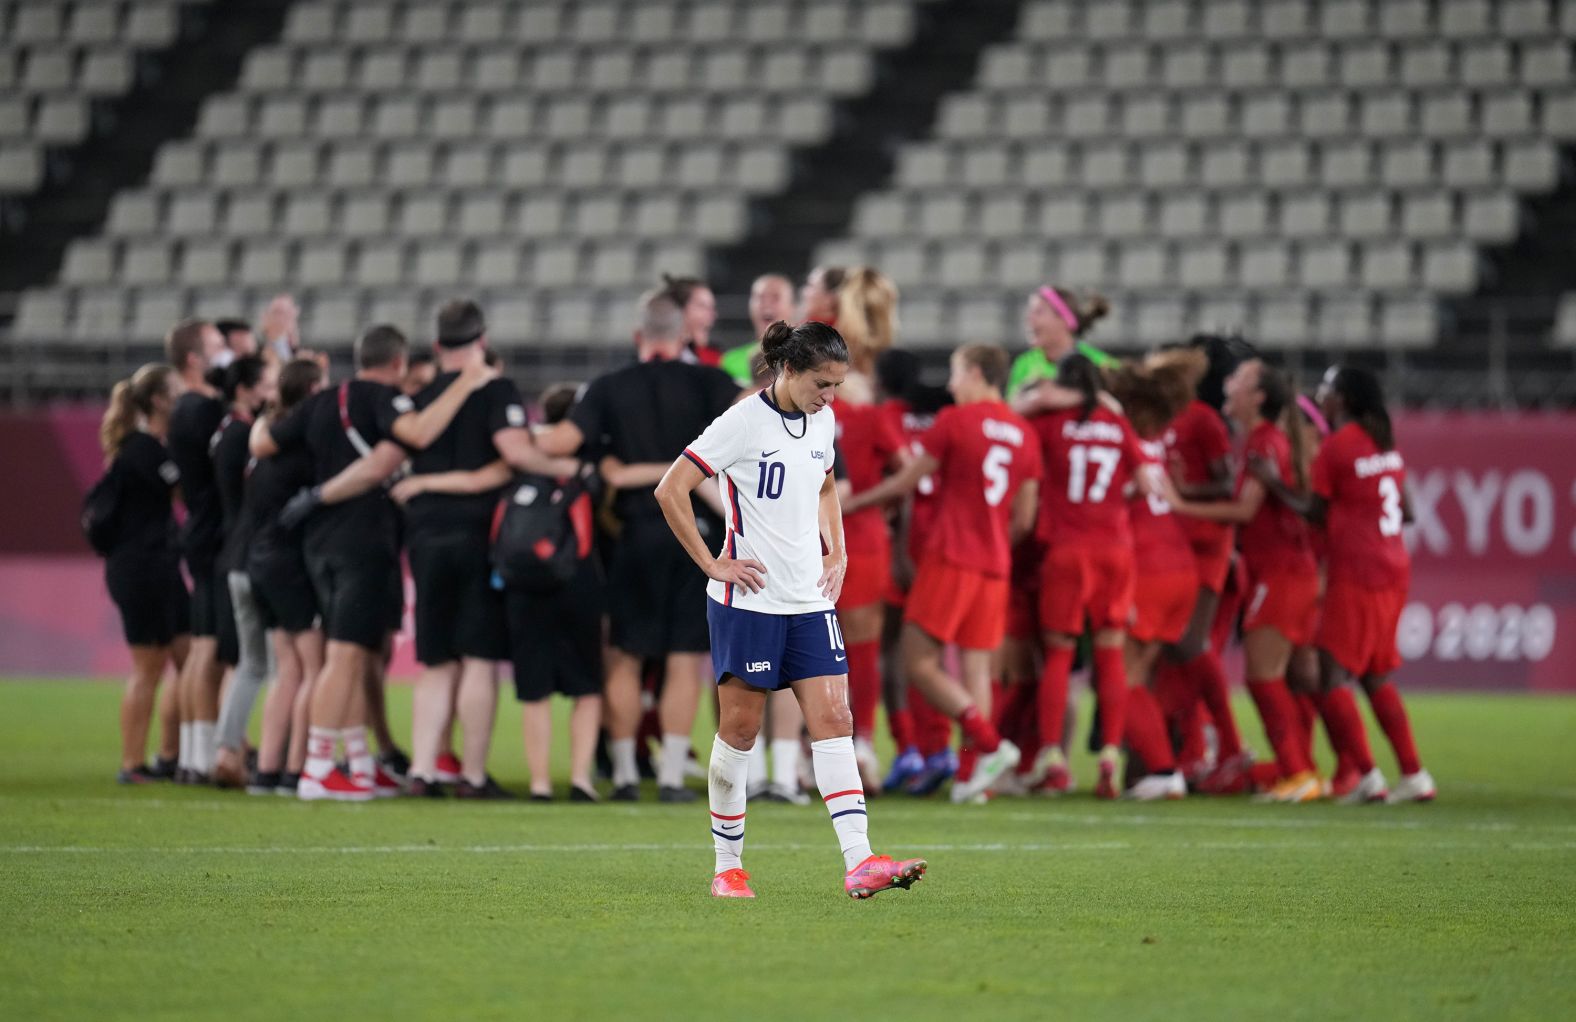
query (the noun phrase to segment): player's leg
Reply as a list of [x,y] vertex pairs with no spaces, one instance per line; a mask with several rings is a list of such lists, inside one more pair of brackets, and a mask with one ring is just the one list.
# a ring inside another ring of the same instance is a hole
[[642,657],[615,647],[608,648],[606,659],[605,714],[609,737],[609,751],[612,762],[613,799],[632,801],[638,799],[639,772],[636,760],[635,747],[641,716],[640,691],[641,687]]
[[245,748],[248,725],[257,697],[276,669],[261,613],[255,598],[250,577],[245,572],[230,572],[225,580],[229,589],[234,621],[237,661],[231,682],[220,711],[218,741],[219,751],[215,766],[215,782],[239,787],[246,783]]
[[1359,781],[1352,791],[1337,800],[1345,804],[1354,804],[1382,800],[1389,793],[1382,774],[1375,765],[1363,722],[1354,696],[1351,675],[1330,651],[1320,647],[1321,682],[1320,711],[1333,746],[1351,760],[1359,775]]
[[302,662],[289,632],[282,628],[275,628],[268,631],[268,639],[272,646],[276,669],[274,679],[264,699],[258,754],[257,774],[248,790],[262,795],[265,781],[272,781],[265,786],[270,790],[277,786],[278,776],[283,769],[290,725],[291,709],[302,682]]
[[1260,626],[1247,631],[1243,638],[1246,683],[1264,726],[1265,734],[1274,752],[1280,780],[1265,796],[1270,801],[1299,803],[1313,801],[1322,796],[1322,788],[1311,757],[1311,747],[1304,742],[1296,703],[1285,680],[1294,648],[1291,640],[1276,627]]
[[1240,735],[1230,703],[1229,685],[1221,659],[1220,650],[1211,643],[1210,634],[1222,607],[1221,592],[1208,586],[1199,588],[1193,614],[1186,631],[1175,647],[1175,654],[1196,698],[1202,703],[1215,727],[1218,742],[1215,769],[1199,784],[1203,791],[1218,793],[1241,791],[1249,764],[1243,752]]
[[709,658],[705,653],[675,652],[667,655],[664,686],[659,703],[659,716],[662,732],[661,749],[657,766],[659,798],[664,801],[690,802],[694,800],[695,794],[684,786],[684,774],[692,743],[692,734],[699,706],[700,692],[709,669]]
[[119,779],[124,783],[140,783],[155,779],[146,769],[146,745],[158,686],[168,654],[168,647],[161,645],[131,645],[130,649],[132,661],[132,670],[127,682],[120,709],[120,727],[122,739],[122,750]]
[[326,637],[320,627],[313,627],[294,634],[292,640],[301,664],[301,683],[292,707],[289,742],[287,749],[285,770],[281,777],[281,788],[292,788],[292,781],[297,782],[304,770],[309,732],[310,709],[316,684],[326,660]]
[[1360,680],[1375,716],[1396,755],[1402,776],[1387,797],[1387,802],[1432,801],[1437,794],[1433,778],[1420,762],[1407,712],[1399,692],[1389,674],[1367,674]]
[[769,747],[772,780],[767,788],[766,797],[774,801],[785,801],[797,804],[808,804],[809,798],[800,790],[799,769],[801,758],[801,739],[804,728],[804,719],[797,700],[791,689],[773,691],[767,698]]
[[[368,648],[356,642],[331,637],[327,643],[324,664],[312,688],[308,716],[308,748],[297,795],[304,800],[327,799],[363,801],[372,797],[371,785],[358,785],[335,768],[335,745],[343,738],[347,753],[354,742],[349,734],[353,711],[360,703],[366,658],[371,654]],[[360,735],[359,745],[365,748],[365,727],[357,717],[353,726]]]
[[461,751],[462,779],[455,792],[460,797],[501,798],[510,797],[490,777],[487,766],[498,703],[496,663],[491,660],[468,656],[461,660],[458,701],[458,718],[462,735]]
[[708,775],[708,799],[715,856],[713,895],[748,897],[747,876],[729,876],[730,871],[741,871],[747,801],[749,753],[759,739],[767,700],[767,690],[751,687],[729,674],[717,687],[719,723],[711,754]]
[[1145,775],[1125,793],[1127,797],[1142,801],[1183,798],[1186,793],[1186,784],[1178,770],[1161,710],[1150,685],[1154,667],[1161,651],[1161,644],[1151,639],[1137,640],[1129,635],[1124,647],[1124,663],[1129,685],[1124,713],[1124,738],[1131,754],[1142,766]]
[[[851,707],[854,717],[854,734],[856,750],[867,791],[879,792],[881,780],[873,743],[877,713],[882,693],[882,680],[880,672],[880,642],[882,622],[882,605],[873,599],[861,605],[838,610],[846,648]],[[880,590],[867,582],[866,587],[872,595]],[[867,565],[859,570],[867,573],[871,570]],[[884,573],[885,563],[883,558],[880,567]]]

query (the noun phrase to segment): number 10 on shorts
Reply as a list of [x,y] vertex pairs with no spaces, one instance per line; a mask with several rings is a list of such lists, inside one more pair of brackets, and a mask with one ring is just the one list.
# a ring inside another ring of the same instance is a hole
[[845,649],[844,641],[839,620],[834,612],[826,612],[824,617],[828,633],[829,645],[831,649],[840,651]]

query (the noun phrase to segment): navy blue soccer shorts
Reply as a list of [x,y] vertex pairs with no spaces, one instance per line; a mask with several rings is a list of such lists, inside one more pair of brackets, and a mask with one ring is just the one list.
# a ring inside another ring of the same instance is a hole
[[837,615],[832,610],[795,614],[769,614],[725,606],[708,597],[707,609],[711,640],[711,654],[718,685],[730,675],[757,689],[782,690],[796,681],[825,676],[847,675],[847,656]]

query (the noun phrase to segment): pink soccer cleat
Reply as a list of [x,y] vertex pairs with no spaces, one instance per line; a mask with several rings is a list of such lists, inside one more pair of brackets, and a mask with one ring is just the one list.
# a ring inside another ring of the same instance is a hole
[[845,889],[849,896],[857,900],[867,899],[883,891],[896,888],[906,890],[923,877],[928,865],[924,859],[895,861],[890,856],[872,855],[864,860],[845,876]]
[[733,868],[714,875],[711,887],[711,896],[723,898],[754,898],[755,894],[748,884],[749,874],[741,868]]

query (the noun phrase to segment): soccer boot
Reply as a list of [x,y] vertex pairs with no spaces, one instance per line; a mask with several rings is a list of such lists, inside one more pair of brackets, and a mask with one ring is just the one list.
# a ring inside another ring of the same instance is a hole
[[749,874],[741,868],[733,868],[715,875],[711,884],[711,896],[722,898],[744,898],[753,899],[756,895],[749,885]]
[[871,855],[845,875],[845,890],[849,896],[857,900],[867,899],[883,891],[891,889],[907,889],[923,877],[928,865],[924,859],[897,861],[885,855]]

